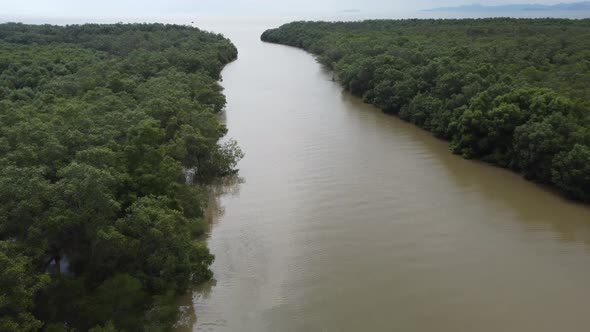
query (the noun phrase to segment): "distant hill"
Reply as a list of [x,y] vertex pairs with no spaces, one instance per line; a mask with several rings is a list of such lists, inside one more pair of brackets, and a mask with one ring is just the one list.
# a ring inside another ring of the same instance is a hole
[[590,1],[582,1],[584,2],[566,3],[562,3],[554,5],[530,4],[515,4],[491,6],[479,4],[475,4],[452,7],[441,7],[424,10],[427,11],[435,11],[458,12],[504,12],[527,11],[590,11]]

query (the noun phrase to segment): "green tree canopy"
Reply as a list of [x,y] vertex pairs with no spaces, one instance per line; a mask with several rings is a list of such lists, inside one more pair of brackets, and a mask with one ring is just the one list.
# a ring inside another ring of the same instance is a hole
[[385,111],[433,132],[436,136],[450,140],[450,150],[467,158],[477,158],[520,172],[528,179],[554,185],[573,198],[590,202],[589,170],[584,164],[586,151],[590,146],[590,44],[590,19],[575,20],[561,19],[497,19],[437,20],[374,20],[355,22],[294,22],[263,32],[261,40],[284,44],[302,48],[316,54],[322,63],[333,70],[344,88]]
[[[237,145],[222,139],[227,131],[217,115],[226,105],[218,80],[223,66],[237,57],[237,49],[225,37],[186,26],[156,24],[72,25],[64,27],[45,25],[38,26],[10,23],[0,25],[0,202],[0,331],[112,331],[169,330],[178,314],[175,298],[193,285],[211,278],[209,267],[213,259],[206,246],[197,239],[204,230],[203,210],[207,202],[204,186],[209,182],[233,171],[242,154]],[[188,169],[195,173],[193,184],[187,183],[183,174]]]

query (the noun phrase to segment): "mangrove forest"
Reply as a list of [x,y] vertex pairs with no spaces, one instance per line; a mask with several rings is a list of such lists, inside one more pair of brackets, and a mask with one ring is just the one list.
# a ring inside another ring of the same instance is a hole
[[590,20],[497,18],[485,19],[372,20],[359,22],[294,22],[263,32],[261,40],[298,47],[317,55],[320,62],[330,68],[346,90],[381,109],[432,132],[436,136],[450,141],[450,150],[467,158],[480,159],[521,173],[525,178],[544,184],[553,185],[571,198],[590,202],[590,70]]
[[167,331],[178,318],[177,297],[193,285],[209,279],[212,256],[199,236],[207,229],[202,213],[208,200],[204,185],[218,177],[231,173],[242,154],[233,140],[222,140],[227,131],[218,114],[224,108],[225,98],[218,82],[222,68],[237,57],[237,50],[225,37],[187,26],[155,24],[71,25],[65,27],[46,25],[37,26],[9,23],[0,26],[0,213],[0,331]]

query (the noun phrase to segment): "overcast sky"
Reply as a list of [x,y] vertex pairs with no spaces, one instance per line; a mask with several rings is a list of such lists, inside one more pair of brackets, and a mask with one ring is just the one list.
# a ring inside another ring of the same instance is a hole
[[356,11],[364,13],[407,13],[429,8],[477,3],[492,5],[514,3],[531,3],[554,4],[561,2],[577,2],[565,0],[560,1],[542,0],[521,1],[515,0],[429,0],[94,0],[90,1],[82,0],[0,0],[0,15],[4,17],[13,16],[17,18],[32,16],[37,17],[152,17],[197,15],[204,16],[217,16],[221,15],[244,16],[300,15],[335,14],[339,12]]

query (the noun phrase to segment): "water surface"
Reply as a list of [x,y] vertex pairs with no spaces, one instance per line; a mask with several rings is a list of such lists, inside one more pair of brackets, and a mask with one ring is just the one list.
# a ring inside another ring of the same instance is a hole
[[590,314],[590,209],[569,201],[508,171],[457,157],[449,152],[446,143],[409,124],[382,113],[343,92],[311,55],[294,48],[259,42],[259,34],[281,22],[200,23],[229,37],[239,47],[239,60],[227,66],[222,75],[228,103],[226,115],[230,136],[236,139],[247,154],[239,166],[242,183],[229,183],[218,200],[219,210],[214,211],[209,246],[217,258],[212,267],[216,280],[192,295],[197,321],[191,328],[196,331],[525,331],[589,331]]

